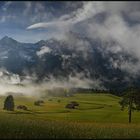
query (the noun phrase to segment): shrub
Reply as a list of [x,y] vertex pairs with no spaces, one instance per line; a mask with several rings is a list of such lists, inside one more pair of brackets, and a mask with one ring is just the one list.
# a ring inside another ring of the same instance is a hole
[[76,106],[80,106],[79,105],[76,101],[72,101],[64,107],[71,109],[75,109]]
[[57,102],[61,102],[61,100],[57,100]]
[[16,107],[18,108],[16,109],[28,110],[26,106],[22,105],[20,105]]
[[71,105],[72,104],[75,106],[79,106],[79,104],[75,101],[71,101]]
[[65,108],[74,109],[75,109],[75,105],[70,103],[66,105]]
[[34,105],[39,106],[45,102],[42,100],[37,100],[39,101],[35,101],[34,104]]

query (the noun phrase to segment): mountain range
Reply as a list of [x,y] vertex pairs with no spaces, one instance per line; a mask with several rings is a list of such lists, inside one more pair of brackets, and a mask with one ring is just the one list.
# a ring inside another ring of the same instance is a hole
[[[54,39],[42,40],[36,43],[22,43],[15,40],[7,36],[3,37],[0,41],[0,66],[1,70],[4,69],[10,74],[15,75],[19,75],[21,79],[27,75],[31,77],[35,76],[37,81],[39,82],[45,79],[49,80],[52,76],[56,78],[61,80],[65,79],[66,81],[70,77],[77,77],[81,79],[81,80],[88,79],[95,81],[96,80],[100,81],[101,85],[106,89],[113,90],[121,90],[129,85],[130,81],[134,81],[136,85],[139,85],[139,81],[140,77],[138,75],[135,79],[125,71],[122,70],[118,67],[114,67],[111,62],[111,58],[116,61],[120,55],[127,60],[131,57],[131,61],[133,57],[121,52],[117,53],[112,53],[111,51],[107,51],[102,47],[102,43],[99,39],[94,40],[78,34],[74,33],[70,33],[69,36],[70,40],[60,40]],[[133,61],[136,62],[135,58]],[[116,43],[112,41],[111,43]],[[1,74],[0,78],[2,78]],[[3,74],[4,76],[4,71]]]

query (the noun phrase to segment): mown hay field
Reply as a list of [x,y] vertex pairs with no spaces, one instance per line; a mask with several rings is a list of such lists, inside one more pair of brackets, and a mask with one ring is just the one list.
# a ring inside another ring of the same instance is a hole
[[[110,94],[100,94],[95,93],[91,94],[76,94],[72,97],[48,97],[40,99],[46,102],[40,106],[35,106],[33,102],[39,99],[34,97],[14,96],[15,105],[15,109],[18,105],[24,105],[28,107],[28,111],[20,110],[16,109],[13,111],[7,111],[3,110],[3,103],[5,98],[4,96],[0,98],[0,138],[94,138],[140,138],[140,112],[137,111],[132,113],[132,124],[128,124],[128,115],[127,111],[121,111],[120,107],[119,102],[121,98]],[[69,109],[65,108],[66,104],[72,101],[75,101],[79,103],[79,107],[75,109]]]

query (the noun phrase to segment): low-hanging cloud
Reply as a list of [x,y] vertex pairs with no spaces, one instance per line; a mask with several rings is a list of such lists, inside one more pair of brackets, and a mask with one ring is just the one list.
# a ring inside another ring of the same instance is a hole
[[51,51],[51,49],[50,48],[46,46],[42,46],[40,50],[35,53],[40,57],[47,53],[50,53]]
[[[140,3],[138,2],[107,2],[109,3],[103,2],[83,2],[83,7],[78,8],[77,10],[72,12],[68,15],[64,15],[53,21],[37,23],[29,26],[27,29],[46,28],[46,29],[50,27],[57,28],[59,28],[59,30],[54,30],[57,32],[64,33],[77,28],[73,28],[78,23],[80,30],[78,30],[86,36],[93,39],[100,39],[102,43],[103,52],[101,52],[107,54],[110,52],[114,54],[114,55],[118,55],[117,59],[110,58],[110,62],[112,63],[113,67],[115,67],[134,75],[138,75],[140,71],[140,45],[139,47],[140,41],[140,21],[139,23]],[[125,59],[121,56],[122,52],[132,57],[133,58],[137,59],[137,62],[135,63],[129,59]],[[104,13],[107,15],[101,22],[96,20],[96,16],[98,17],[100,13]],[[79,45],[77,48],[79,51],[87,49],[86,45]],[[106,43],[111,41],[115,41],[115,45],[113,44],[107,47]],[[68,37],[69,40],[69,36],[64,36],[65,40]]]
[[44,78],[40,83],[36,83],[36,80],[37,78],[35,74],[31,75],[29,75],[26,71],[26,75],[23,77],[17,74],[9,73],[6,69],[2,68],[1,70],[0,68],[0,96],[6,95],[9,94],[13,94],[14,96],[23,95],[29,97],[33,96],[34,97],[41,97],[44,93],[48,93],[45,91],[49,90],[53,90],[57,88],[69,89],[76,88],[90,88],[101,89],[105,89],[102,85],[102,81],[99,79],[94,79],[86,78],[84,75],[84,73],[76,73],[74,76],[70,75],[69,75],[67,79],[61,79],[61,80],[56,78],[52,75],[49,76],[49,80],[48,77]]

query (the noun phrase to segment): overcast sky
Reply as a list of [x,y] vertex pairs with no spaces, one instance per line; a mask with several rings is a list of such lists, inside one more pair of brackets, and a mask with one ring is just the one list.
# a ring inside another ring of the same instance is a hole
[[[137,32],[137,35],[139,30],[140,16],[140,2],[16,2],[12,2],[8,1],[6,2],[0,2],[0,38],[6,35],[12,37],[17,40],[23,42],[36,42],[42,39],[47,39],[53,37],[63,37],[64,33],[70,31],[76,31],[81,33],[85,33],[89,35],[92,34],[90,31],[99,32],[105,32],[101,35],[109,34],[112,35],[112,31],[117,32],[121,30],[129,30],[132,25]],[[110,27],[111,28],[110,33],[105,31]],[[100,27],[102,30],[97,31]],[[132,29],[131,31],[127,34],[131,34]],[[96,27],[91,29],[91,27]],[[121,34],[120,32],[117,34]],[[86,27],[86,32],[85,30]]]

